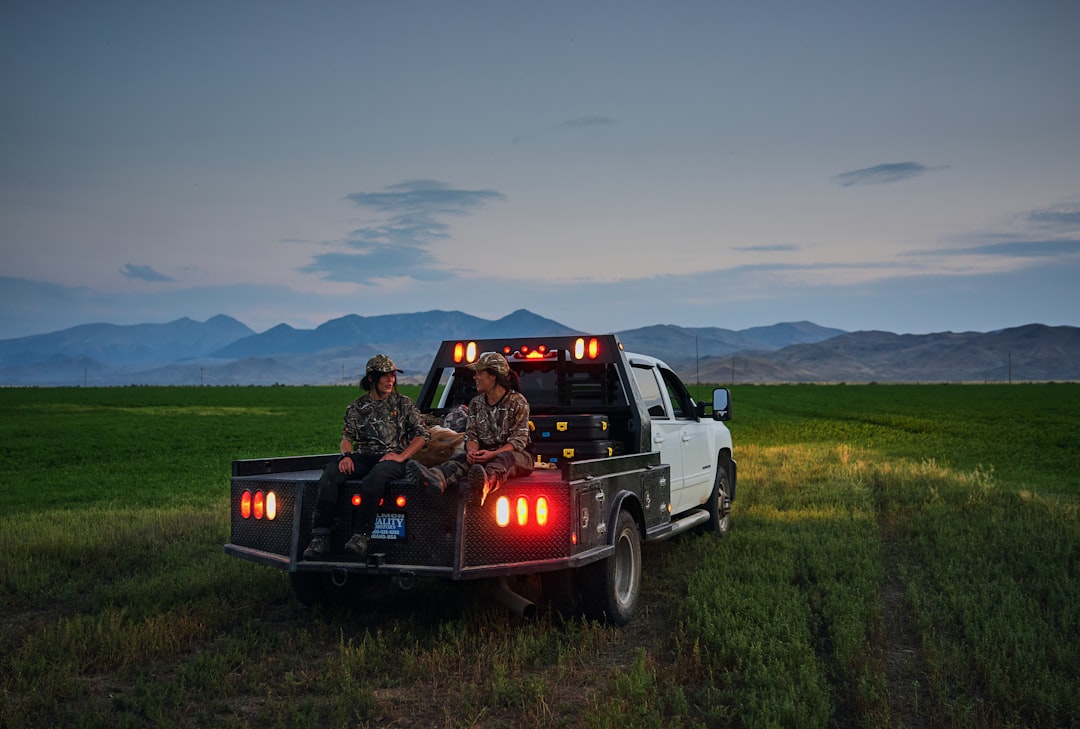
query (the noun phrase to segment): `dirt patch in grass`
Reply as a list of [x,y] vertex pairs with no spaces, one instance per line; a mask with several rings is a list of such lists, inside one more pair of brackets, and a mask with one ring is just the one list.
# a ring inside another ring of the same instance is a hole
[[930,728],[928,693],[924,676],[924,665],[916,628],[913,622],[911,604],[906,591],[906,585],[900,572],[900,548],[895,539],[892,526],[887,518],[881,517],[880,522],[885,578],[881,593],[884,636],[883,649],[888,687],[888,702],[893,726],[915,729]]

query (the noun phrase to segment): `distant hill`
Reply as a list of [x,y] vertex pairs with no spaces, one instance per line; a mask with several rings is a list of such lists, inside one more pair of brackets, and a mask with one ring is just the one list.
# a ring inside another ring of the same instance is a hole
[[216,358],[232,359],[287,354],[311,353],[351,346],[357,343],[391,344],[406,342],[434,342],[461,337],[497,337],[515,333],[519,335],[546,335],[570,333],[575,331],[522,309],[498,320],[490,321],[456,311],[439,311],[366,317],[350,315],[328,321],[313,330],[298,330],[283,324],[260,334],[252,334],[232,342],[213,353]]
[[794,323],[785,323],[739,331],[717,328],[685,328],[672,325],[658,325],[620,332],[620,339],[627,350],[653,354],[663,359],[682,361],[689,355],[700,357],[720,356],[746,350],[770,351],[794,344],[820,342],[845,333],[843,330],[827,328],[805,321]]
[[169,363],[184,359],[204,357],[227,344],[254,333],[252,329],[229,316],[219,315],[201,323],[186,317],[164,324],[117,325],[105,323],[86,324],[55,332],[0,341],[0,368],[30,366],[58,361],[58,357],[68,361],[80,360],[127,368]]
[[[981,382],[1080,380],[1080,328],[1033,324],[987,333],[976,332],[905,335],[876,331],[846,333],[821,342],[795,344],[770,352],[740,352],[728,357],[706,357],[696,364],[702,381],[729,382]],[[691,363],[683,358],[678,367],[685,376]]]
[[[216,316],[202,323],[185,318],[164,324],[117,325],[89,324],[47,334],[0,341],[0,386],[238,385],[358,383],[365,361],[376,352],[388,353],[403,371],[402,382],[418,382],[424,377],[439,341],[451,338],[491,338],[510,335],[541,336],[579,333],[574,329],[521,308],[494,321],[453,310],[374,316],[347,315],[306,331],[281,324],[259,333],[229,316]],[[627,350],[653,354],[667,361],[687,382],[835,382],[1080,380],[1080,328],[1033,325],[987,333],[903,335],[871,331],[850,333],[802,321],[736,331],[714,327],[688,328],[665,323],[617,333]]]

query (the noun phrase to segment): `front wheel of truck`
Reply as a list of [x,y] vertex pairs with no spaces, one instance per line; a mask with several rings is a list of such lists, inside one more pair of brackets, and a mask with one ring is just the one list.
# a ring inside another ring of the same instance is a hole
[[580,583],[583,613],[589,618],[617,625],[627,625],[634,614],[640,594],[642,567],[642,551],[641,538],[637,523],[629,512],[621,510],[616,523],[613,554],[607,558],[581,568]]
[[727,472],[723,467],[724,463],[719,463],[712,493],[708,504],[709,520],[698,528],[702,534],[716,534],[722,537],[726,535],[730,529],[731,491]]

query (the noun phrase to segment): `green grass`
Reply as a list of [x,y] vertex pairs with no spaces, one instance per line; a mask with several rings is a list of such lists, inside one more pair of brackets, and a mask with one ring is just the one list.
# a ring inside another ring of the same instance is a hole
[[399,725],[461,727],[873,727],[886,726],[1055,727],[1080,725],[1080,658],[1080,385],[744,386],[735,389],[733,430],[739,469],[738,497],[729,538],[687,537],[647,547],[643,602],[634,623],[623,629],[547,617],[528,622],[506,613],[478,585],[431,582],[371,599],[365,611],[310,611],[296,604],[283,573],[225,557],[229,463],[235,458],[328,452],[336,447],[344,405],[355,395],[355,388],[153,388],[0,390],[0,600],[0,727],[315,727]]

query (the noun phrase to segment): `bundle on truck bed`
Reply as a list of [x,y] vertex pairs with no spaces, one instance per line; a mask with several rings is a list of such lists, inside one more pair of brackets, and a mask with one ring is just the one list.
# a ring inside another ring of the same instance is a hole
[[[511,479],[481,504],[460,489],[435,496],[406,480],[392,482],[383,499],[366,557],[360,562],[341,550],[317,561],[303,560],[302,551],[311,538],[311,518],[322,468],[338,454],[239,460],[232,464],[230,542],[224,546],[228,555],[288,571],[297,597],[304,603],[350,603],[372,580],[389,578],[406,588],[419,577],[493,581],[496,595],[517,612],[531,616],[535,605],[509,589],[506,577],[539,573],[546,599],[557,608],[624,625],[632,618],[640,592],[643,543],[667,538],[691,529],[725,534],[737,480],[730,435],[723,421],[730,419],[730,395],[723,387],[714,391],[712,408],[696,403],[673,371],[657,358],[625,353],[615,335],[445,341],[440,346],[416,402],[422,412],[441,418],[477,394],[469,365],[487,351],[502,352],[518,377],[531,409],[530,431],[538,468],[529,476]],[[342,545],[350,536],[349,519],[341,518],[330,543]],[[348,481],[342,497],[357,505],[361,491]]]

